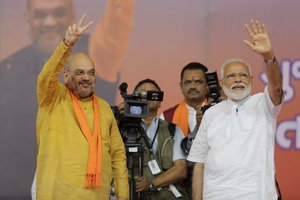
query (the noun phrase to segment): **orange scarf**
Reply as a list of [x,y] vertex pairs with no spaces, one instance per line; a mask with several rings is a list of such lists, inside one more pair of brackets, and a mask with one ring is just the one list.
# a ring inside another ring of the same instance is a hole
[[91,133],[90,129],[89,129],[85,115],[82,108],[76,95],[75,95],[70,91],[71,96],[72,98],[74,111],[78,122],[83,133],[85,137],[89,144],[89,156],[86,173],[86,181],[84,187],[87,188],[94,188],[99,187],[102,185],[101,178],[101,172],[102,164],[101,166],[102,158],[101,134],[100,131],[100,116],[98,108],[98,103],[96,95],[94,94],[92,98],[93,98],[94,120],[94,124],[93,133]]
[[188,117],[188,110],[186,104],[187,103],[183,100],[178,106],[175,111],[174,114],[173,119],[173,123],[177,124],[181,129],[186,137],[187,136],[189,132]]
[[[189,132],[189,124],[188,119],[189,115],[185,100],[183,100],[177,107],[175,110],[172,122],[179,126],[183,132],[186,138],[188,136]],[[206,98],[202,105],[203,106],[208,104],[208,100]]]

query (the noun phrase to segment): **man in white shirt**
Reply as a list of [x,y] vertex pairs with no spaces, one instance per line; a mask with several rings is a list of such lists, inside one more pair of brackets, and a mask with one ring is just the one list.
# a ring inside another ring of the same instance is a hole
[[263,93],[259,93],[254,95],[250,95],[251,90],[252,78],[251,69],[249,65],[240,59],[231,59],[226,61],[221,68],[221,85],[228,99],[212,107],[206,111],[204,115],[196,137],[194,141],[189,155],[187,159],[196,163],[194,168],[193,183],[193,199],[218,200],[273,200],[277,199],[275,184],[274,145],[276,118],[281,107],[283,94],[282,89],[282,77],[281,72],[272,49],[268,34],[265,26],[258,21],[251,20],[251,29],[246,23],[245,27],[252,41],[244,40],[244,43],[255,52],[264,57],[268,84]]

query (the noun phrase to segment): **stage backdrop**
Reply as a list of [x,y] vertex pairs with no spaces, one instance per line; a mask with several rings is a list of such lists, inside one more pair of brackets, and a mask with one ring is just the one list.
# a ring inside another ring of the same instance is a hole
[[[160,0],[137,0],[135,4],[135,11],[133,28],[130,37],[128,49],[122,61],[119,76],[119,83],[126,81],[129,86],[128,93],[131,93],[134,86],[138,81],[148,77],[157,81],[165,93],[165,97],[160,112],[182,100],[182,96],[179,88],[180,72],[183,66],[190,62],[196,61],[201,62],[208,66],[210,71],[216,70],[218,71],[224,60],[233,57],[239,57],[249,62],[252,67],[254,78],[253,92],[263,91],[266,84],[262,58],[253,52],[243,43],[243,39],[249,39],[244,28],[244,23],[249,23],[249,19],[258,19],[265,24],[269,32],[275,54],[283,72],[285,99],[277,124],[275,159],[276,163],[276,175],[283,195],[283,199],[296,200],[300,199],[299,185],[300,175],[300,108],[299,103],[300,56],[299,52],[300,42],[300,27],[298,26],[300,18],[300,1],[295,0]],[[0,124],[0,198],[11,197],[29,197],[31,184],[35,169],[36,147],[35,133],[25,131],[20,134],[2,132],[2,121]],[[30,32],[27,22],[23,17],[27,7],[25,0],[0,0],[0,60],[3,60],[25,46],[31,43]],[[87,13],[89,19],[98,21],[103,14],[107,0],[74,0],[77,20],[83,13]],[[1,91],[0,98],[0,113],[10,102],[1,101],[8,91]],[[110,102],[113,104],[121,102],[120,92],[116,91],[116,101]],[[27,127],[27,124],[16,124],[11,120],[12,126]],[[20,86],[11,81],[11,91]],[[16,78],[26,79],[22,74]],[[25,107],[29,102],[23,102]],[[15,110],[9,111],[13,114]]]

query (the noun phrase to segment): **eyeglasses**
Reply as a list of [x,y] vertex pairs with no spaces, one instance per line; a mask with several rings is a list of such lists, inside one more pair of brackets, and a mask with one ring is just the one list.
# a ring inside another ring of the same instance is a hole
[[230,73],[230,72],[226,74],[225,75],[224,77],[229,80],[233,80],[239,77],[240,79],[245,80],[250,78],[250,77],[249,73],[245,72],[234,73],[236,72]]

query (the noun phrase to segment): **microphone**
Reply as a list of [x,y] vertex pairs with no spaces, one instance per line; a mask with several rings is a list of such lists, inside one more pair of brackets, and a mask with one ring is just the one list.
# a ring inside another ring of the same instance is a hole
[[125,82],[124,82],[120,84],[119,89],[120,90],[122,91],[127,90],[128,86],[129,85]]
[[120,84],[119,88],[121,96],[124,97],[127,95],[127,91],[128,85],[126,82],[124,82]]

